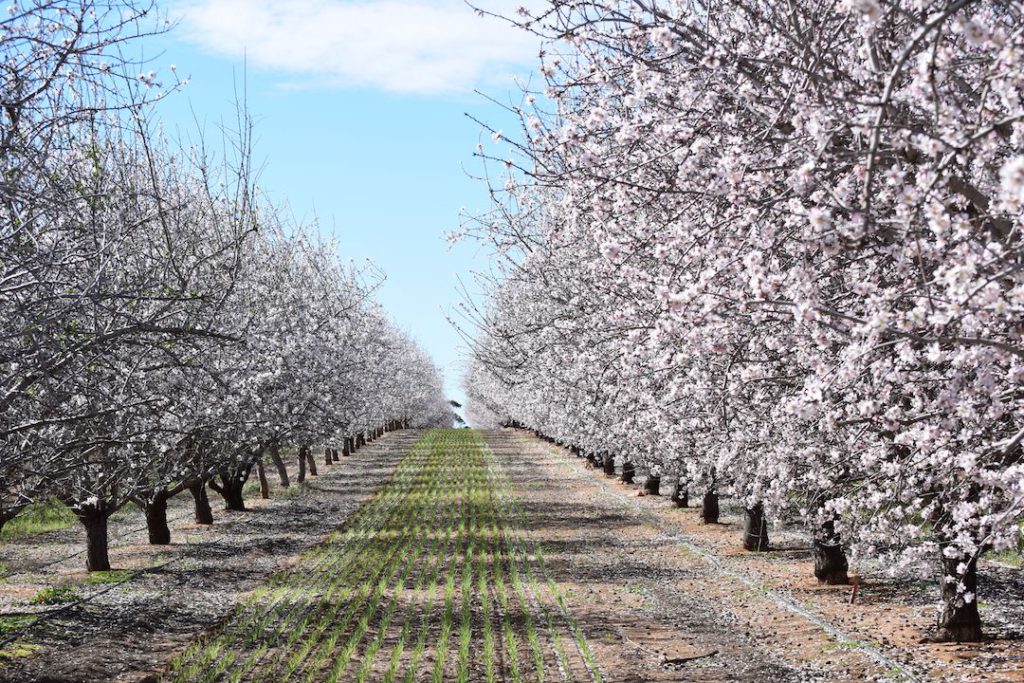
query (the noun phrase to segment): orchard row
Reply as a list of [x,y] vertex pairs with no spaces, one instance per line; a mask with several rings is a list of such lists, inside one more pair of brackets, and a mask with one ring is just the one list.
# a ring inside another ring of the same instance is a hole
[[535,4],[510,20],[545,38],[541,87],[524,90],[519,135],[493,131],[496,152],[480,146],[480,157],[506,167],[502,185],[492,187],[493,211],[465,221],[465,232],[492,245],[496,263],[486,309],[468,309],[475,357],[467,379],[475,422],[525,425],[600,462],[615,462],[679,482],[713,509],[719,493],[738,497],[748,512],[748,547],[764,547],[771,520],[800,521],[814,534],[822,580],[843,581],[849,560],[937,576],[942,604],[935,637],[954,641],[981,638],[976,565],[984,553],[1020,545],[1024,497],[1024,22],[1020,4],[981,0],[862,0],[834,3],[756,0],[583,0]]
[[342,266],[332,245],[315,240],[316,225],[297,225],[260,191],[251,158],[251,126],[242,106],[235,127],[225,127],[216,154],[202,139],[191,144],[170,142],[150,121],[157,103],[180,85],[172,70],[167,83],[131,62],[139,38],[165,29],[153,6],[147,3],[15,2],[0,20],[0,107],[4,118],[0,133],[0,435],[0,527],[32,503],[57,499],[74,511],[88,533],[88,569],[107,569],[106,532],[108,516],[129,502],[146,509],[152,542],[167,543],[166,506],[169,497],[190,488],[201,503],[207,485],[222,494],[229,509],[242,507],[242,487],[265,453],[284,471],[279,449],[292,446],[305,467],[314,445],[349,450],[383,429],[451,422],[438,371],[420,348],[390,322],[371,298],[381,276],[370,268]]

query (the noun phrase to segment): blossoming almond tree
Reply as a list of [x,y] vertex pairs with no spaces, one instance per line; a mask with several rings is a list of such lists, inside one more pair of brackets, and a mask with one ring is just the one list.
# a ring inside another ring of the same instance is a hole
[[[943,607],[935,637],[962,641],[980,637],[975,568],[980,553],[1015,542],[1024,504],[1022,361],[1024,282],[1021,264],[1024,37],[1020,7],[994,2],[851,2],[847,4],[625,1],[557,3],[514,20],[551,40],[541,66],[548,88],[528,95],[522,109],[524,141],[506,162],[515,171],[493,214],[476,224],[497,245],[528,245],[504,252],[508,277],[497,288],[510,300],[491,306],[477,367],[485,386],[504,385],[489,409],[576,443],[603,436],[592,448],[615,451],[727,486],[746,502],[754,538],[767,532],[759,515],[796,514],[817,530],[827,577],[845,572],[845,559],[829,551],[841,536],[858,556],[884,556],[893,567],[938,563]],[[491,345],[512,341],[521,352],[514,375],[495,363]],[[612,391],[577,382],[583,365],[609,367]],[[591,402],[616,409],[601,422],[580,424]],[[606,423],[643,425],[623,440]],[[577,320],[573,337],[549,333],[568,319]],[[583,290],[568,298],[569,280]],[[576,418],[551,420],[557,410]]]
[[166,500],[187,488],[196,497],[198,522],[212,521],[205,485],[221,492],[229,509],[243,508],[242,487],[265,448],[333,439],[353,429],[377,433],[390,423],[428,425],[451,420],[437,370],[411,340],[396,330],[370,299],[373,290],[339,265],[335,249],[304,236],[316,226],[286,226],[281,213],[257,191],[250,163],[250,130],[243,110],[235,157],[215,161],[200,144],[179,150],[146,123],[164,90],[154,71],[131,76],[132,63],[108,55],[130,54],[122,43],[145,34],[154,9],[149,5],[58,2],[14,2],[0,24],[0,101],[5,119],[0,135],[3,193],[0,227],[0,409],[0,526],[30,503],[56,496],[73,510],[86,529],[88,569],[108,569],[107,517],[130,500],[145,509],[152,543],[168,543]]

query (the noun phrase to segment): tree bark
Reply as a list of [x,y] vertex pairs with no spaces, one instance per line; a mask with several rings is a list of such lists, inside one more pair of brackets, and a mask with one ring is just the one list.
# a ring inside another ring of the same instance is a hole
[[167,509],[168,497],[166,491],[160,491],[147,498],[145,505],[145,514],[148,533],[149,543],[153,545],[165,545],[170,544],[171,536],[167,518]]
[[689,501],[688,496],[688,491],[685,484],[680,482],[677,482],[671,498],[672,502],[678,507],[687,509]]
[[350,456],[352,449],[351,441],[352,442],[351,437],[345,437],[343,441],[342,457],[346,457]]
[[110,513],[105,509],[90,506],[76,511],[79,520],[85,528],[87,538],[86,565],[88,571],[107,571],[111,569],[108,552],[108,518]]
[[622,467],[621,480],[623,483],[630,484],[634,482],[635,472],[635,467],[631,461],[624,461]]
[[709,490],[703,495],[701,517],[703,522],[707,524],[715,524],[719,522],[720,512],[719,498],[717,492],[713,490]]
[[283,488],[288,488],[290,485],[289,477],[286,466],[280,455],[280,450],[279,445],[275,442],[270,445],[269,449],[270,457],[276,468],[279,476],[280,484]]
[[332,448],[331,451],[332,462],[339,462],[340,460],[339,453],[339,449],[335,448]]
[[310,476],[318,476],[315,456],[314,458],[311,448],[306,448],[306,456],[308,464]]
[[849,565],[833,520],[829,520],[822,524],[815,536],[812,543],[812,552],[814,559],[814,574],[820,583],[830,585],[845,585],[849,583],[848,569]]
[[205,483],[202,479],[197,478],[191,481],[188,487],[194,500],[195,518],[195,523],[202,525],[210,525],[214,523],[212,512],[207,493]]
[[745,508],[744,515],[743,538],[743,547],[749,551],[767,551],[769,547],[768,529],[763,510],[763,504],[759,502],[752,507]]
[[215,482],[211,481],[210,486],[221,495],[225,502],[225,510],[232,511],[245,511],[243,489],[246,479],[233,476],[229,469],[222,469],[220,472],[221,481],[219,485]]
[[614,456],[610,454],[606,453],[604,456],[603,465],[603,470],[605,475],[611,476],[615,476],[615,467]]
[[[958,553],[952,557],[947,557],[944,551],[949,545],[944,543],[940,547],[941,575],[941,592],[943,607],[939,620],[937,633],[930,640],[942,642],[976,642],[982,639],[981,621],[978,609],[977,584],[977,556]],[[967,568],[962,576],[957,570],[961,564]],[[972,598],[968,602],[964,596]]]
[[304,482],[306,477],[306,461],[305,446],[301,446],[298,455],[298,462],[299,468],[296,480],[300,484]]
[[269,499],[270,497],[269,483],[267,478],[263,461],[261,455],[256,464],[258,477],[260,488],[261,498],[265,499]]
[[653,495],[655,496],[660,495],[660,484],[661,480],[660,476],[648,475],[644,483],[644,491],[649,495]]
[[331,449],[329,447],[325,447],[324,454],[324,462],[325,466],[330,466],[333,461]]

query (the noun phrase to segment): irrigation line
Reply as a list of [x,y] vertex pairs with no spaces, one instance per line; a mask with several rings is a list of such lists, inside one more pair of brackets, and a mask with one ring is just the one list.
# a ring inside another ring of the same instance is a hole
[[[838,642],[853,644],[851,648],[861,652],[880,665],[899,672],[910,683],[918,683],[921,679],[903,664],[838,627],[816,612],[806,609],[790,597],[775,589],[766,587],[764,583],[747,574],[726,566],[717,555],[696,544],[690,537],[680,532],[654,512],[642,506],[630,498],[610,489],[599,479],[580,472],[581,476],[575,478],[580,481],[589,481],[610,497],[618,500],[622,506],[638,514],[641,518],[654,526],[665,535],[701,559],[719,573],[739,581],[748,587],[763,593],[769,597],[778,605],[806,619],[819,627]],[[579,466],[572,462],[562,450],[538,444],[549,453],[558,457],[564,467],[579,471]]]

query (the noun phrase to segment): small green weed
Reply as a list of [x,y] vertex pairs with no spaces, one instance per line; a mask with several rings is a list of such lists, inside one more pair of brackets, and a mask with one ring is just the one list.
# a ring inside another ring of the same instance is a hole
[[50,586],[40,590],[30,601],[32,604],[47,605],[55,605],[64,604],[77,601],[81,598],[75,587],[67,584],[62,585]]
[[103,571],[91,572],[84,581],[85,584],[92,585],[96,585],[115,584],[125,582],[131,578],[132,572],[128,570],[112,570],[108,571]]
[[16,642],[0,649],[0,662],[30,657],[43,647],[39,645]]
[[24,628],[36,620],[36,617],[31,615],[11,615],[7,616],[0,616],[0,636],[5,637]]

